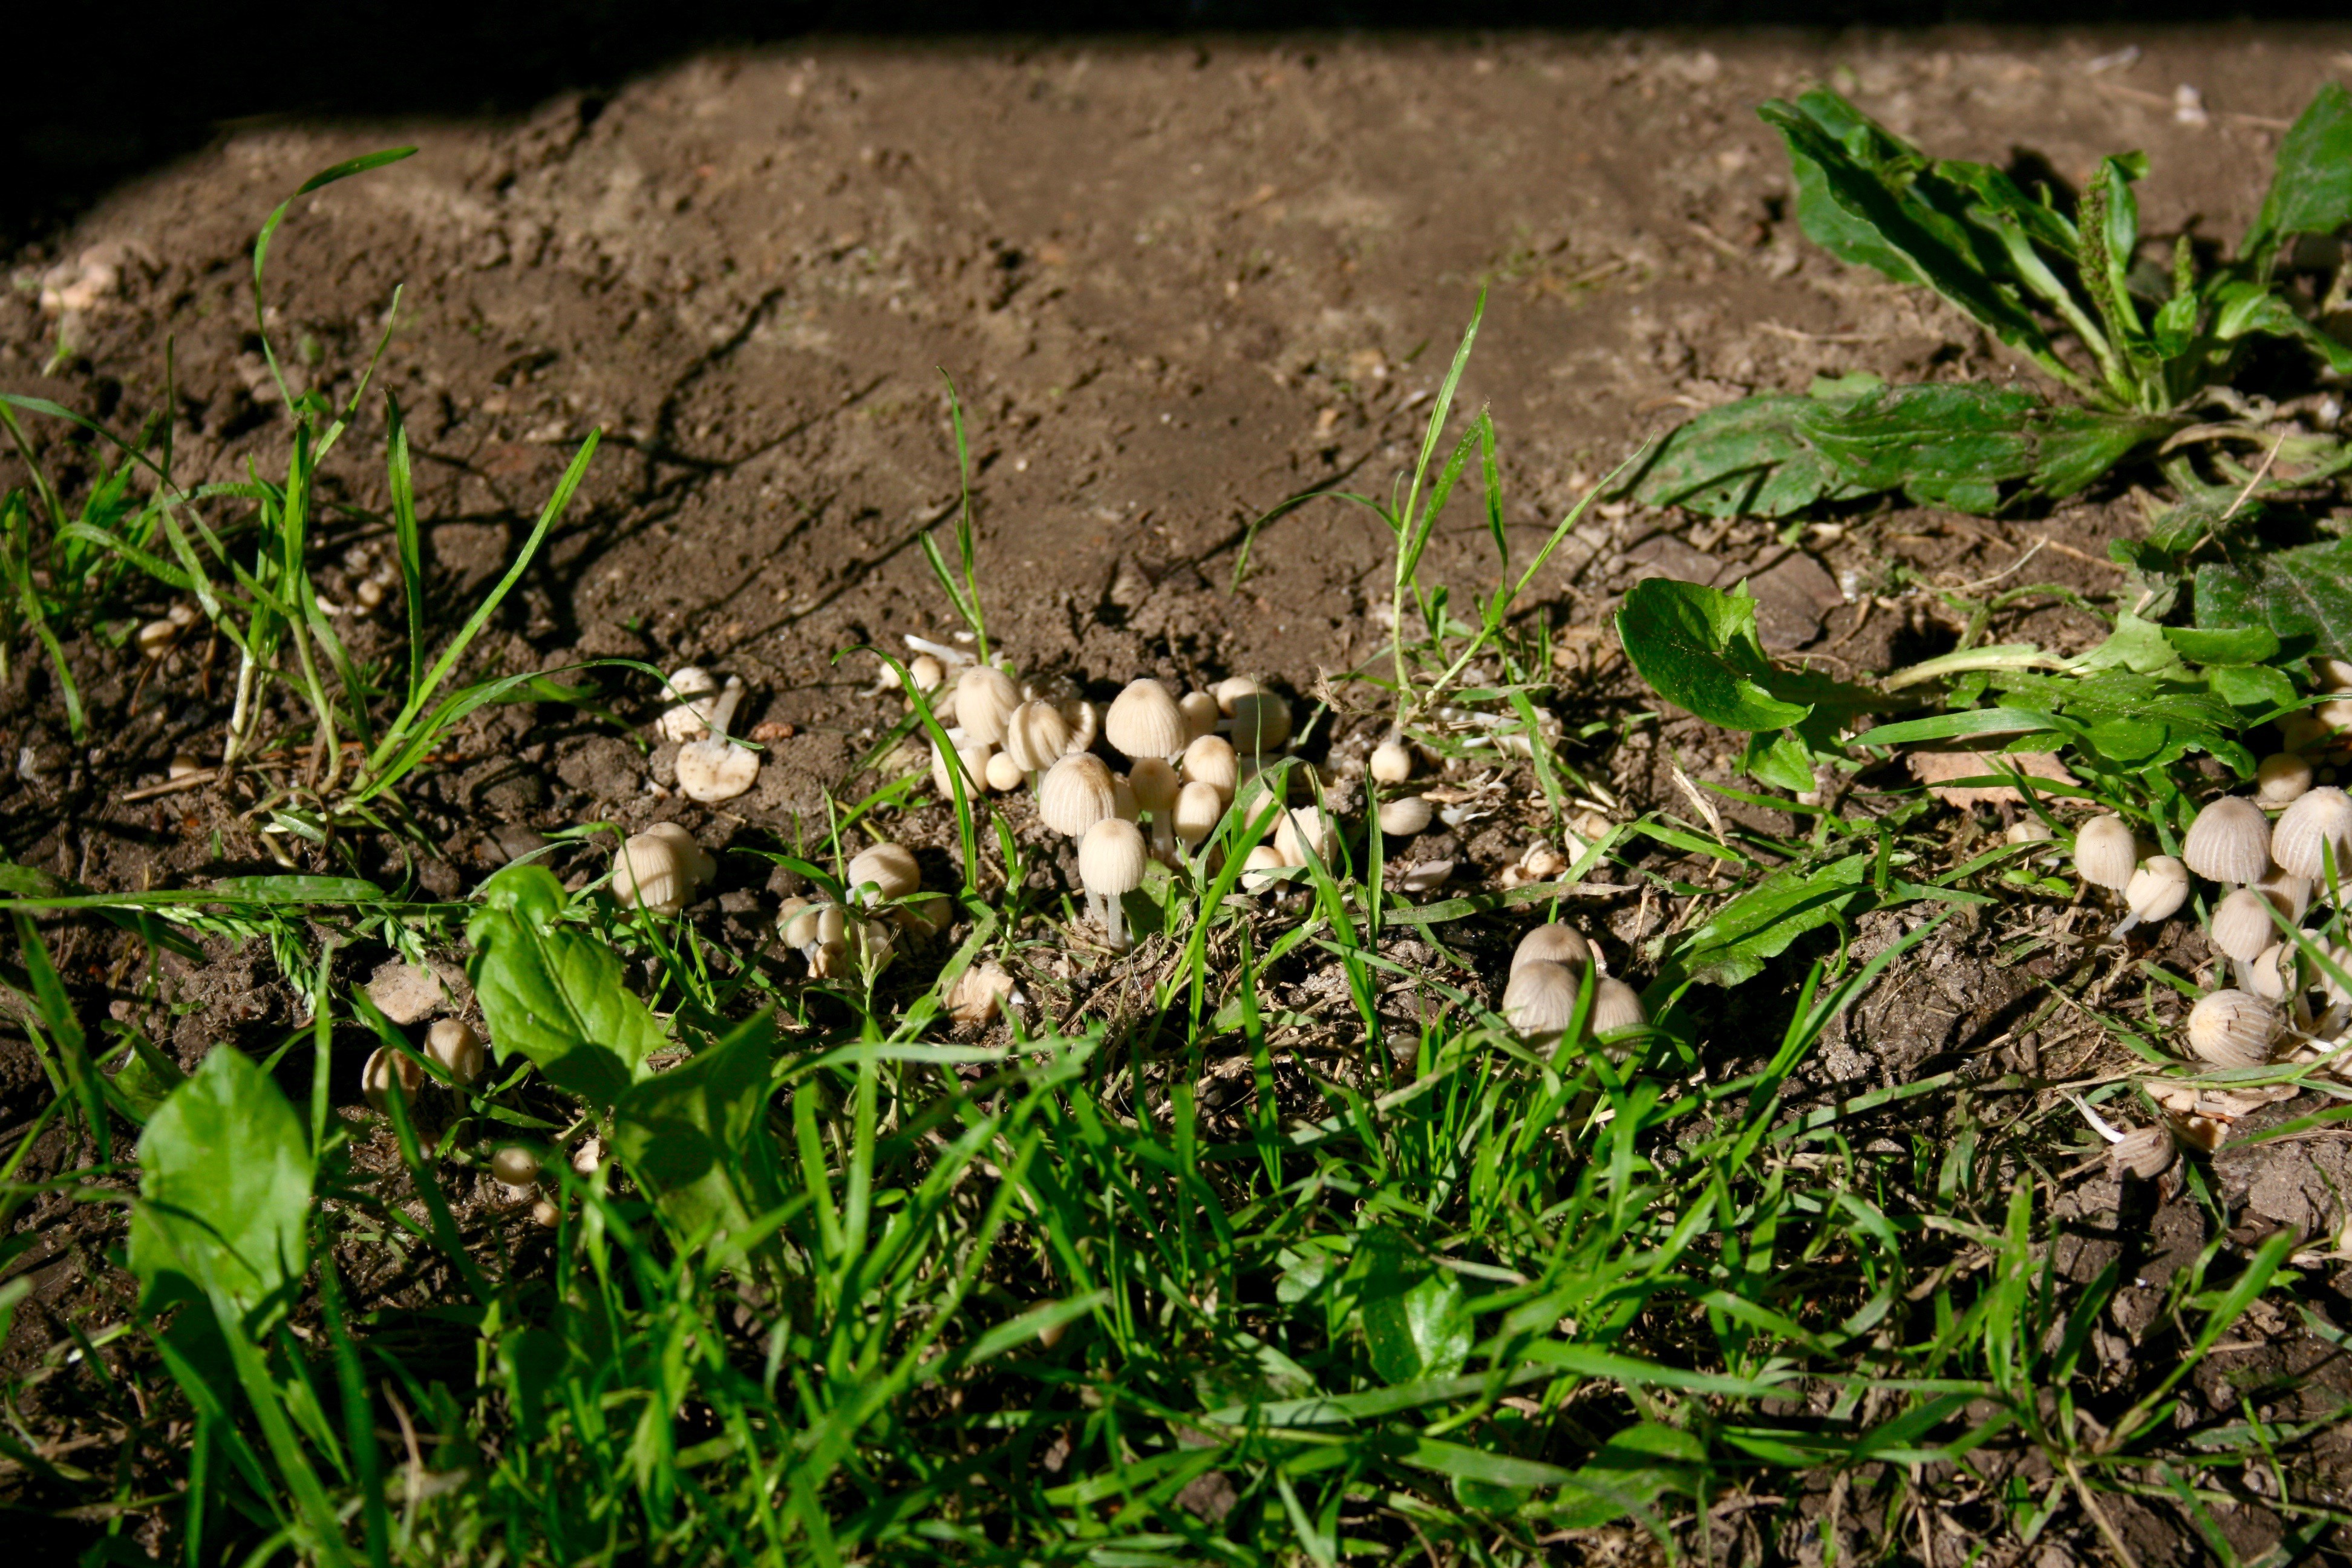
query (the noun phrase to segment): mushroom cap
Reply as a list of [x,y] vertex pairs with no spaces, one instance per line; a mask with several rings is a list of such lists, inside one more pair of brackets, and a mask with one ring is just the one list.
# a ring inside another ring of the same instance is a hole
[[697,884],[707,882],[716,874],[716,860],[707,853],[686,827],[674,821],[656,821],[644,829],[644,836],[663,840],[675,847],[682,858],[689,877]]
[[2012,824],[2005,830],[2004,838],[2007,843],[2014,845],[2053,841],[2054,836],[2049,825],[2037,816],[2028,816]]
[[2124,895],[2127,910],[2141,921],[2151,922],[2163,921],[2177,911],[2186,900],[2190,889],[2189,873],[2184,864],[2174,857],[2156,856],[2142,862],[2126,885]]
[[1411,776],[1412,766],[1411,752],[1398,741],[1392,739],[1382,742],[1374,748],[1369,760],[1368,770],[1374,780],[1390,784],[1402,783]]
[[2177,1155],[2177,1143],[2169,1126],[2160,1122],[2129,1131],[2109,1147],[2108,1156],[2112,1171],[2146,1180],[2156,1178],[2170,1166]]
[[1066,754],[1089,750],[1098,733],[1100,719],[1096,705],[1082,699],[1072,698],[1060,703],[1061,711],[1070,726],[1070,735],[1065,749]]
[[2300,959],[2299,951],[2290,943],[2281,942],[2265,948],[2248,964],[2242,978],[2245,988],[2263,1000],[2275,1004],[2283,1002],[2298,988],[2296,984]]
[[678,668],[667,677],[666,692],[671,702],[656,721],[656,731],[666,740],[683,743],[697,739],[709,731],[709,714],[721,688],[718,679],[699,667],[690,665]]
[[1245,891],[1255,893],[1262,891],[1274,883],[1276,879],[1271,874],[1285,868],[1286,864],[1279,852],[1270,845],[1261,843],[1251,849],[1244,861],[1244,870],[1239,881]]
[[422,1068],[404,1053],[380,1046],[364,1062],[361,1077],[363,1096],[372,1108],[383,1112],[395,1090],[404,1101],[411,1100],[425,1079]]
[[424,1054],[460,1085],[471,1084],[479,1078],[486,1065],[486,1053],[480,1037],[462,1019],[444,1018],[436,1021],[427,1031]]
[[1057,705],[1041,700],[1021,703],[1008,717],[1003,740],[1003,752],[1020,773],[1042,771],[1066,754],[1072,727]]
[[[977,795],[986,786],[987,768],[994,753],[990,745],[968,739],[956,746],[953,752],[963,777],[967,797]],[[955,794],[948,760],[949,754],[934,742],[931,754],[931,770],[933,784],[943,798],[952,801]]]
[[1185,750],[1190,733],[1185,717],[1167,688],[1156,679],[1142,678],[1129,683],[1110,704],[1102,721],[1103,733],[1112,747],[1131,759],[1172,757]]
[[779,909],[775,923],[780,937],[787,946],[797,949],[806,947],[817,940],[817,906],[806,898],[795,897],[785,900]]
[[[2345,980],[2352,980],[2352,947],[2339,942],[2315,944],[2312,969],[2315,984],[2325,991],[2331,1002],[2339,1005],[2352,1004],[2352,986],[2347,986]],[[2327,965],[2345,977],[2342,981],[2330,973]]]
[[2083,823],[2075,834],[2074,858],[2077,873],[2085,883],[2117,891],[2127,886],[2138,861],[2137,846],[2130,826],[2120,817],[2110,814],[2095,816]]
[[677,914],[691,897],[696,880],[688,856],[671,837],[648,831],[630,837],[616,850],[611,891],[617,903],[634,905],[657,914]]
[[1239,784],[1238,760],[1233,744],[1221,735],[1210,734],[1198,737],[1188,744],[1181,756],[1180,772],[1183,781],[1209,784],[1229,805]]
[[1011,974],[994,963],[982,963],[966,969],[950,989],[944,1001],[953,1021],[969,1025],[986,1024],[995,1017],[1016,988]]
[[2278,752],[2263,758],[2258,766],[2255,777],[2257,803],[2273,810],[2287,805],[2309,790],[2313,782],[2313,769],[2307,759],[2292,752]]
[[1276,826],[1274,844],[1286,866],[1308,865],[1307,849],[1312,848],[1314,858],[1328,868],[1339,850],[1339,836],[1335,821],[1319,807],[1308,805],[1286,810]]
[[1538,960],[1513,968],[1499,1007],[1505,1018],[1523,1038],[1558,1035],[1566,1029],[1571,1018],[1579,993],[1578,978],[1574,971],[1558,963]]
[[1405,795],[1381,804],[1377,815],[1377,821],[1381,833],[1390,837],[1411,837],[1427,828],[1433,816],[1433,807],[1423,796]]
[[2332,853],[2340,882],[2352,882],[2352,797],[2336,786],[2312,787],[2285,808],[2272,831],[2270,851],[2281,869],[2316,882],[2324,878],[2328,857]]
[[2263,893],[2243,887],[2227,895],[2214,906],[2208,932],[2213,946],[2239,962],[2251,962],[2277,938],[2270,906]]
[[1084,834],[1097,823],[1114,815],[1115,800],[1114,780],[1108,766],[1093,754],[1081,752],[1064,757],[1046,771],[1037,788],[1038,818],[1051,830],[1074,837]]
[[1078,857],[1081,883],[1091,893],[1111,896],[1123,894],[1139,886],[1148,857],[1143,835],[1133,823],[1114,816],[1104,818],[1087,829],[1080,841]]
[[1018,688],[1003,671],[989,665],[976,664],[963,670],[957,682],[955,701],[957,721],[971,739],[993,746],[999,744],[1004,737],[1008,719],[1022,701]]
[[1644,1026],[1648,1020],[1638,993],[1628,984],[1616,978],[1603,976],[1595,984],[1591,1026],[1595,1037],[1603,1037]]
[[686,743],[680,748],[674,765],[680,792],[698,803],[714,804],[745,795],[755,784],[761,764],[760,753],[715,736]]
[[2298,921],[2309,907],[2314,894],[2314,885],[2310,879],[2273,868],[2271,872],[2250,886],[2264,897],[2291,921]]
[[1276,693],[1260,690],[1242,695],[1233,708],[1233,742],[1238,752],[1261,752],[1280,748],[1291,736],[1292,714],[1290,704]]
[[2189,1015],[2186,1032],[2190,1049],[2202,1059],[2227,1068],[2263,1066],[2269,1059],[2270,1045],[2281,1024],[2279,1010],[2259,997],[2242,990],[2222,988],[2200,999]]
[[143,655],[152,659],[160,659],[167,654],[179,637],[183,629],[179,624],[170,619],[158,619],[143,624],[136,634],[136,641]]
[[2195,817],[2182,844],[2180,858],[2194,873],[2222,883],[2243,884],[2257,881],[2271,867],[2271,832],[2268,821],[2259,806],[2245,797],[2223,795],[2207,804]]
[[537,1182],[542,1165],[537,1155],[528,1149],[509,1143],[493,1152],[490,1162],[491,1173],[501,1183],[513,1187],[528,1187]]
[[1148,756],[1135,760],[1126,778],[1139,808],[1158,817],[1174,807],[1181,785],[1175,769],[1161,757]]
[[1171,826],[1176,837],[1189,847],[1196,847],[1214,832],[1225,808],[1224,799],[1213,786],[1202,782],[1195,781],[1181,785],[1172,807]]
[[2322,656],[2314,658],[2311,662],[2316,680],[2323,690],[2336,691],[2352,689],[2352,661]]
[[1223,715],[1232,716],[1235,710],[1235,705],[1242,697],[1261,690],[1257,681],[1246,676],[1233,676],[1218,682],[1212,689],[1212,694]]
[[907,665],[907,671],[915,688],[927,695],[940,690],[945,680],[945,668],[937,658],[929,654],[919,654]]
[[887,841],[876,844],[850,859],[846,868],[845,884],[852,890],[873,882],[882,900],[895,900],[920,890],[920,869],[912,852],[898,843]]
[[1213,732],[1223,712],[1214,696],[1206,691],[1193,690],[1186,693],[1179,701],[1179,708],[1186,721],[1189,741]]
[[1571,926],[1555,921],[1534,926],[1522,938],[1515,950],[1511,963],[1514,970],[1528,963],[1545,962],[1571,966],[1589,966],[1591,962],[1591,951],[1586,939]]
[[983,771],[984,783],[990,790],[998,793],[1008,793],[1018,789],[1027,775],[1009,751],[998,751],[990,754]]

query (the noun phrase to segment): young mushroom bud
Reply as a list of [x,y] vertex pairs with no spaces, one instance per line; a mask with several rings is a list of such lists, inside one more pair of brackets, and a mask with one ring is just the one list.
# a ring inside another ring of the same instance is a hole
[[1016,994],[1015,984],[1008,973],[993,963],[974,963],[958,977],[945,997],[946,1009],[955,1022],[967,1025],[985,1025],[992,1021]]
[[1591,1019],[1591,1030],[1596,1038],[1603,1038],[1621,1032],[1643,1026],[1648,1020],[1638,993],[1626,982],[1604,975],[1596,982]]
[[997,751],[989,755],[983,770],[985,784],[990,791],[1002,794],[1015,791],[1031,776],[1007,751]]
[[1218,682],[1211,690],[1223,716],[1231,717],[1235,713],[1237,704],[1243,698],[1258,692],[1261,689],[1254,679],[1244,676],[1234,676]]
[[2159,1122],[2122,1133],[2108,1148],[2110,1169],[2117,1176],[2126,1175],[2150,1181],[2170,1167],[2177,1157],[2177,1142],[2168,1125]]
[[2084,883],[2109,890],[2121,890],[2128,885],[2138,862],[2137,846],[2132,831],[2119,816],[2103,815],[2087,819],[2076,831],[2074,855],[2076,871]]
[[2197,814],[2183,842],[2180,859],[2197,875],[2227,884],[2247,884],[2260,879],[2271,868],[2271,826],[2259,806],[2244,797],[2224,795],[2210,802]]
[[2243,887],[2227,895],[2214,906],[2208,934],[2214,948],[2241,963],[2251,962],[2277,938],[2269,903],[2260,892]]
[[1189,742],[1189,730],[1183,714],[1164,685],[1146,677],[1130,682],[1111,703],[1103,720],[1103,732],[1111,746],[1132,760],[1149,757],[1163,759],[1181,754]]
[[1114,951],[1125,951],[1129,944],[1121,901],[1123,895],[1140,886],[1147,857],[1142,834],[1133,824],[1118,817],[1106,817],[1087,829],[1079,846],[1080,879],[1087,896],[1089,918],[1099,923]]
[[667,680],[667,694],[673,702],[656,720],[656,731],[666,741],[681,743],[698,739],[709,731],[709,718],[722,688],[716,678],[699,667],[687,666],[673,671]]
[[[851,898],[870,904],[896,900],[921,890],[920,870],[913,854],[901,845],[885,841],[869,847],[849,860],[845,879]],[[864,892],[869,884],[875,890],[870,894]]]
[[490,1173],[517,1198],[526,1195],[536,1184],[541,1170],[541,1163],[533,1152],[522,1146],[509,1144],[496,1150],[490,1159]]
[[940,690],[945,682],[945,668],[937,658],[929,654],[918,654],[907,666],[908,674],[915,689],[927,696]]
[[1402,783],[1410,777],[1412,770],[1412,763],[1410,752],[1400,741],[1391,739],[1382,742],[1372,750],[1367,769],[1374,780],[1386,784]]
[[411,1101],[425,1079],[422,1068],[407,1054],[387,1047],[377,1047],[362,1064],[362,1087],[366,1102],[379,1112],[386,1111],[391,1095],[396,1092],[404,1102]]
[[1339,836],[1336,824],[1328,814],[1317,806],[1304,806],[1286,811],[1276,826],[1274,843],[1286,866],[1307,867],[1310,849],[1315,862],[1329,869],[1339,849]]
[[1513,972],[1532,963],[1548,962],[1573,968],[1590,967],[1593,957],[1587,940],[1575,928],[1554,921],[1531,928],[1519,941],[1511,962]]
[[2226,1068],[2260,1067],[2269,1060],[2271,1043],[2282,1025],[2279,1011],[2260,998],[2242,990],[2222,989],[2205,995],[2194,1005],[2189,1016],[2186,1032],[2190,1049],[2202,1059]]
[[2302,756],[2290,752],[2280,752],[2266,757],[2259,763],[2256,774],[2257,803],[2265,808],[2277,809],[2289,805],[2309,790],[2313,782],[2313,771],[2309,762]]
[[1412,837],[1426,829],[1433,818],[1433,809],[1426,798],[1417,795],[1406,795],[1382,803],[1375,818],[1382,834],[1393,837]]
[[1064,757],[1045,773],[1037,789],[1037,812],[1040,821],[1052,831],[1074,837],[1080,837],[1099,821],[1113,816],[1117,796],[1109,766],[1092,754],[1080,752]]
[[1172,858],[1174,848],[1172,816],[1181,787],[1176,771],[1160,757],[1143,757],[1133,762],[1126,779],[1140,811],[1151,817],[1153,852],[1163,858]]
[[1180,790],[1171,815],[1171,831],[1190,849],[1197,849],[1215,830],[1225,810],[1224,800],[1212,784],[1196,781],[1184,784]]
[[1240,885],[1244,892],[1254,895],[1263,893],[1277,886],[1282,879],[1275,874],[1286,868],[1286,863],[1277,850],[1268,844],[1261,843],[1253,847],[1244,859]]
[[2127,914],[2113,934],[2118,939],[2141,923],[2155,923],[2169,918],[2186,900],[2191,887],[2188,868],[2179,859],[2158,855],[2143,861],[2123,890]]
[[984,664],[975,664],[962,672],[957,683],[955,703],[958,722],[971,739],[994,747],[1003,741],[1009,718],[1022,701],[1018,688],[1003,671]]
[[[956,746],[952,754],[956,760],[956,772],[962,773],[965,794],[968,799],[977,796],[987,785],[988,768],[995,753],[984,743],[967,740]],[[949,754],[934,743],[931,753],[932,782],[941,797],[951,802],[955,795],[954,783],[949,764]]]
[[1280,749],[1292,734],[1292,713],[1289,704],[1275,692],[1256,691],[1239,698],[1233,711],[1233,743],[1237,752],[1252,759],[1252,766],[1260,765],[1265,753]]
[[1231,804],[1238,785],[1239,774],[1237,756],[1231,742],[1217,734],[1198,737],[1184,749],[1180,768],[1181,777],[1187,783],[1202,783],[1213,786],[1226,804]]
[[1513,967],[1499,1007],[1506,1020],[1525,1041],[1534,1042],[1556,1038],[1564,1032],[1571,1019],[1579,993],[1579,980],[1575,972],[1561,963],[1538,959]]
[[2255,956],[2242,973],[2242,984],[2249,992],[2270,1003],[2282,1004],[2300,989],[2296,983],[2300,962],[2300,952],[2292,943],[2273,942]]
[[1056,705],[1041,700],[1024,702],[1013,710],[1006,722],[1002,752],[1019,774],[1027,775],[1033,786],[1041,774],[1066,753],[1071,733],[1070,722]]
[[428,1028],[424,1054],[460,1086],[470,1085],[479,1079],[488,1064],[483,1042],[472,1028],[459,1019],[445,1018],[437,1020]]
[[1215,698],[1209,692],[1194,690],[1186,693],[1179,701],[1179,708],[1186,722],[1188,742],[1214,731],[1222,712]]
[[168,655],[175,645],[183,630],[180,625],[171,619],[158,619],[141,625],[134,638],[141,653],[147,659],[159,661]]
[[709,713],[710,734],[682,745],[674,763],[680,792],[698,803],[714,804],[734,798],[749,791],[755,783],[761,764],[760,754],[732,742],[724,734],[746,690],[740,679],[730,677]]
[[2270,852],[2281,869],[2315,883],[2325,880],[2331,858],[2340,884],[2352,883],[2352,797],[2340,788],[2326,786],[2312,788],[2285,807],[2272,832]]
[[173,753],[167,765],[167,778],[172,781],[178,781],[204,771],[202,763],[193,752],[184,751]]
[[2049,825],[2038,816],[2028,816],[2011,825],[2005,831],[2004,837],[2006,842],[2011,845],[2053,842],[2054,835]]

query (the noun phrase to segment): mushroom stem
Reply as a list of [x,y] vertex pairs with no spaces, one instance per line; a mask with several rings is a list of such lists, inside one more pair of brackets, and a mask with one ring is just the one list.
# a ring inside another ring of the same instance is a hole
[[1105,894],[1104,898],[1105,910],[1103,923],[1111,949],[1124,952],[1131,945],[1125,926],[1123,902],[1123,896],[1117,894]]
[[1168,809],[1153,811],[1151,829],[1153,852],[1164,863],[1174,863],[1178,857],[1172,828],[1173,806]]
[[2140,915],[2135,911],[2127,914],[2114,930],[2109,938],[2110,942],[2119,941],[2142,923]]
[[929,654],[941,660],[943,664],[968,665],[975,662],[974,655],[970,652],[925,638],[913,634],[905,634],[904,640],[907,646],[917,652]]
[[2084,1100],[2069,1093],[2066,1098],[2073,1102],[2093,1130],[2109,1143],[2119,1142],[2126,1135],[2099,1116]]
[[726,735],[735,712],[747,690],[739,677],[730,677],[713,707],[709,718],[709,728],[713,735]]
[[1107,911],[1107,900],[1104,895],[1089,889],[1087,892],[1087,917],[1090,922],[1108,930],[1110,918]]

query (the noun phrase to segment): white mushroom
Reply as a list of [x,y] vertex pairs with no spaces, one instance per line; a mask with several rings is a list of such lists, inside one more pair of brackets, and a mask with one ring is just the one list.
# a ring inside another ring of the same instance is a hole
[[2186,900],[2191,887],[2187,867],[2175,857],[2156,856],[2142,862],[2123,891],[2127,913],[2114,933],[2118,939],[2141,923],[2161,921],[2176,912]]
[[733,742],[724,734],[746,690],[739,679],[730,677],[709,714],[710,734],[681,745],[675,764],[680,792],[698,803],[712,804],[738,797],[754,786],[761,764],[760,754]]
[[667,693],[673,700],[655,722],[657,733],[666,741],[681,743],[701,738],[710,731],[710,718],[722,689],[714,675],[691,664],[673,671],[667,680]]
[[1134,824],[1117,817],[1106,817],[1087,828],[1079,844],[1079,876],[1087,898],[1089,917],[1100,924],[1113,950],[1123,951],[1129,945],[1121,900],[1124,895],[1140,886],[1147,857],[1143,837]]
[[427,1031],[424,1054],[460,1086],[470,1085],[478,1079],[488,1065],[483,1042],[472,1028],[459,1019],[445,1018],[436,1021]]
[[2226,884],[2240,885],[2258,881],[2271,868],[2271,826],[2259,806],[2244,797],[2224,795],[2210,802],[2199,812],[2182,843],[2180,859],[2195,874]]
[[2075,832],[2074,860],[2078,875],[2087,884],[2114,891],[2126,888],[2138,863],[2137,844],[2130,827],[2118,816],[2102,815],[2087,819]]

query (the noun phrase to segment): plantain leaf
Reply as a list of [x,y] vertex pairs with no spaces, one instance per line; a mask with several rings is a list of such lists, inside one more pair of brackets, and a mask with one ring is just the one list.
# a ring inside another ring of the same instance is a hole
[[2270,249],[2282,240],[2298,233],[2327,234],[2352,221],[2352,94],[2333,80],[2324,85],[2281,143],[2275,162],[2273,184],[2241,248],[2241,257],[2268,267]]
[[1761,683],[1773,671],[1756,637],[1756,603],[1748,596],[1665,578],[1652,578],[1636,584],[1625,596],[1616,616],[1620,639],[1635,668],[1658,694],[1707,721],[1728,729],[1749,731],[1779,730],[1800,722],[1811,712],[1811,706],[1778,700]]
[[2258,554],[2242,552],[2236,561],[2207,563],[2197,568],[2194,594],[2196,625],[2202,629],[2224,631],[2248,627],[2267,627],[2288,655],[2352,658],[2352,538],[2341,538],[2310,545]]
[[715,1246],[745,1234],[758,1218],[783,1201],[776,1175],[780,1160],[767,1133],[763,1113],[770,1087],[772,1025],[765,1014],[736,1028],[725,1039],[671,1069],[634,1085],[621,1095],[612,1115],[615,1151],[631,1173],[654,1197],[664,1222],[678,1241],[706,1235]]
[[483,905],[468,921],[467,935],[477,952],[467,967],[500,1061],[520,1054],[551,1081],[600,1110],[609,1110],[631,1085],[646,1075],[646,1058],[667,1040],[646,1006],[623,985],[619,960],[603,942],[585,931],[561,923],[564,890],[551,873],[538,865],[519,865],[500,871],[483,888]]

